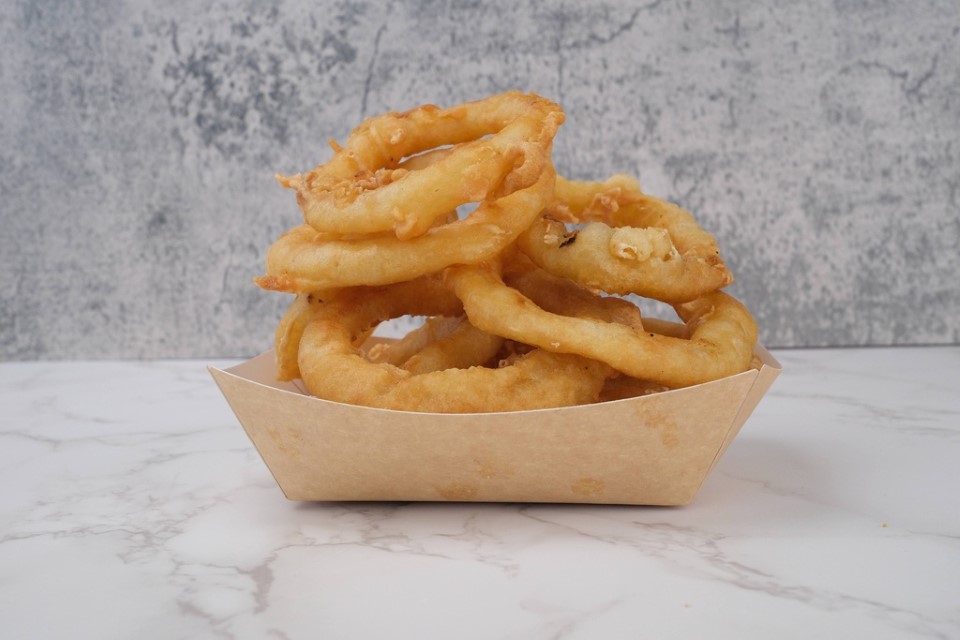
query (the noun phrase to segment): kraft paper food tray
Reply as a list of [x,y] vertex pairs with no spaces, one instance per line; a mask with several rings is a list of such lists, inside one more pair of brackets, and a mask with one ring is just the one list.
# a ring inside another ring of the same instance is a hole
[[758,346],[761,368],[693,387],[640,397],[584,406],[491,414],[439,414],[395,411],[341,404],[308,396],[300,382],[276,382],[273,351],[228,369],[209,368],[230,406],[288,499],[310,501],[453,501],[599,503],[647,505],[681,505],[689,503],[782,368],[766,350]]

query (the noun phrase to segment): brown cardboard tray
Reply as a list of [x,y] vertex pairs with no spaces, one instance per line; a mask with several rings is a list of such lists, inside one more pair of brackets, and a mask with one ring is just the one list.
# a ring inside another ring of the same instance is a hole
[[292,500],[329,501],[449,501],[602,503],[648,505],[688,505],[779,373],[782,366],[762,347],[757,348],[762,367],[693,387],[622,400],[575,407],[488,414],[441,414],[404,412],[348,405],[310,397],[299,382],[279,382],[274,379],[274,355],[270,351],[226,370],[210,368],[213,377],[286,497]]

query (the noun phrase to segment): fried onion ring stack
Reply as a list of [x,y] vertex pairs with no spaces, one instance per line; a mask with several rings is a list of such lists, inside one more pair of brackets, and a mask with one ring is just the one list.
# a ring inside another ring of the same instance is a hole
[[[305,222],[282,235],[267,251],[266,273],[254,281],[264,289],[296,294],[275,333],[277,376],[283,380],[301,379],[312,394],[333,401],[397,410],[454,413],[513,411],[584,404],[687,387],[750,369],[758,330],[746,307],[720,289],[733,282],[713,236],[701,228],[689,212],[643,192],[635,179],[619,174],[603,182],[575,182],[556,175],[551,158],[553,140],[565,116],[560,106],[537,95],[510,92],[446,109],[429,105],[370,118],[357,127],[342,146],[332,142],[334,158],[306,173],[277,177],[282,185],[295,191]],[[405,315],[427,316],[425,324],[395,343],[365,344],[378,323]],[[682,323],[642,318],[636,305],[609,294],[636,294],[672,304]],[[471,213],[458,217],[457,209],[474,202]]]

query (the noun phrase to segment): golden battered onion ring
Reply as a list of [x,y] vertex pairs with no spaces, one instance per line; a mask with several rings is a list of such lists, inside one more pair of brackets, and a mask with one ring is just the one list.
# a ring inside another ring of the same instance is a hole
[[452,368],[465,368],[482,365],[494,357],[504,342],[502,338],[485,333],[469,324],[465,317],[434,316],[426,319],[424,324],[410,331],[402,338],[394,342],[381,342],[366,350],[366,358],[373,363],[385,362],[416,374]]
[[549,163],[533,185],[496,200],[485,201],[472,213],[464,219],[432,228],[425,234],[407,241],[385,235],[355,239],[339,239],[317,231],[307,225],[302,225],[284,234],[268,250],[266,261],[266,275],[254,281],[266,290],[297,292],[362,285],[381,285],[410,280],[428,274],[437,272],[453,264],[476,264],[494,258],[515,240],[532,221],[536,219],[552,195],[555,173]]
[[[334,158],[306,174],[289,177],[277,176],[282,185],[295,190],[306,222],[317,230],[341,234],[395,231],[398,238],[407,239],[423,234],[437,218],[461,205],[530,186],[538,179],[549,159],[549,146],[564,118],[561,107],[537,95],[510,92],[444,110],[429,104],[404,113],[390,113],[368,119],[352,132],[343,148],[336,147]],[[458,145],[451,151],[416,170],[397,167],[403,158],[446,145]]]
[[423,279],[377,288],[357,288],[342,291],[332,300],[322,306],[304,332],[300,345],[299,366],[302,378],[312,394],[333,401],[400,410],[452,413],[511,411],[573,405],[594,401],[611,369],[605,365],[575,355],[550,353],[542,350],[533,351],[512,366],[498,369],[481,368],[452,369],[417,375],[385,363],[370,363],[353,344],[359,333],[381,321],[402,315],[459,315],[462,309],[459,300],[432,278]]
[[[315,314],[323,300],[336,294],[336,290],[330,290],[297,295],[282,318],[275,333],[275,360],[278,380],[289,381],[300,377],[298,362],[299,345],[304,330]],[[372,330],[358,336],[357,344],[361,344],[372,334]]]
[[303,331],[312,318],[319,306],[322,294],[318,293],[297,295],[282,318],[275,332],[275,354],[277,374],[277,380],[288,381],[299,378],[299,368],[297,362],[300,341]]
[[[674,307],[689,329],[690,339],[682,339],[638,331],[625,325],[588,318],[561,316],[544,310],[529,298],[538,296],[537,288],[521,291],[507,286],[493,268],[457,266],[446,270],[446,281],[461,300],[470,322],[484,331],[560,353],[574,353],[599,360],[628,375],[675,388],[689,386],[739,373],[749,368],[757,335],[756,325],[744,306],[729,295],[716,291],[690,302]],[[523,288],[523,280],[516,283]]]
[[[624,374],[620,374],[607,380],[597,401],[604,402],[654,394],[672,390],[667,386],[632,377]],[[644,329],[648,332],[679,338],[688,339],[688,328],[685,324],[648,317],[643,320]]]
[[[632,293],[671,303],[685,302],[732,283],[733,278],[720,257],[715,238],[700,227],[689,213],[675,205],[642,193],[636,180],[619,174],[602,183],[576,182],[558,178],[554,202],[545,215],[518,238],[518,247],[537,264],[549,272],[575,281],[591,289],[620,294]],[[563,222],[589,222],[581,231],[568,233]]]
[[399,367],[430,344],[448,336],[460,325],[460,318],[451,316],[435,316],[426,319],[422,325],[410,331],[400,339],[393,342],[384,342],[373,345],[365,354],[368,360],[375,363],[388,363]]
[[420,374],[449,369],[463,369],[482,365],[495,356],[504,342],[503,338],[482,331],[471,325],[465,317],[457,318],[457,325],[448,335],[440,337],[426,345],[417,353],[402,363],[401,368],[414,374]]
[[642,333],[645,329],[639,307],[628,301],[620,298],[600,296],[571,281],[553,275],[538,267],[522,254],[516,254],[505,258],[504,281],[510,286],[528,294],[541,309],[552,313],[625,325]]

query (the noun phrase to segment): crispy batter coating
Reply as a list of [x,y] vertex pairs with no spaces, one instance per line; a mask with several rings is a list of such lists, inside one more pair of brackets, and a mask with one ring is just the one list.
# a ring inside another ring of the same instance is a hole
[[[449,108],[428,105],[366,119],[341,146],[332,141],[333,159],[304,174],[277,178],[283,186],[295,190],[305,221],[273,242],[267,254],[265,275],[254,280],[261,288],[298,294],[275,331],[277,376],[285,381],[300,376],[312,394],[329,400],[397,410],[470,413],[548,408],[628,397],[694,385],[739,373],[755,365],[756,325],[743,304],[719,290],[733,282],[714,239],[684,208],[644,193],[635,179],[618,174],[602,182],[578,182],[558,177],[551,161],[553,139],[565,117],[559,105],[535,95],[510,92]],[[378,323],[403,315],[430,315],[425,324],[391,345],[362,346]],[[672,304],[683,323],[641,318],[637,306],[617,296],[632,293]],[[458,216],[457,207],[477,202],[474,211]]]
[[[339,233],[372,233],[394,231],[398,238],[409,239],[425,233],[437,218],[465,203],[478,202],[498,192],[510,192],[530,186],[538,180],[549,161],[548,147],[565,116],[557,104],[536,95],[508,92],[444,110],[430,104],[402,113],[389,113],[370,118],[354,130],[343,147],[336,150],[333,159],[305,174],[291,177],[277,176],[283,186],[295,189],[306,222],[319,231]],[[397,168],[403,158],[448,145],[458,145],[455,150],[418,169]]]
[[388,363],[372,363],[365,358],[355,344],[358,335],[380,321],[406,314],[457,315],[463,310],[456,297],[431,278],[377,288],[356,288],[343,291],[321,307],[305,330],[300,344],[299,367],[303,381],[312,394],[325,399],[354,404],[400,410],[449,413],[500,412],[574,405],[596,401],[605,380],[613,372],[607,365],[580,356],[536,350],[524,356],[511,366],[494,369],[479,367],[446,369],[417,375]]
[[742,372],[749,368],[757,335],[756,325],[745,307],[729,295],[715,290],[693,301],[675,306],[676,311],[688,328],[689,340],[640,331],[627,325],[593,318],[564,316],[544,310],[531,298],[537,298],[541,291],[533,286],[522,291],[506,285],[493,267],[450,267],[446,273],[447,282],[461,300],[471,323],[485,331],[559,353],[574,353],[605,362],[620,372],[673,388],[690,386]]
[[[555,200],[542,218],[529,227],[518,239],[519,248],[536,263],[549,272],[575,281],[591,289],[620,294],[632,293],[670,303],[685,302],[732,283],[733,278],[720,257],[715,238],[700,227],[689,213],[677,206],[643,193],[634,179],[619,174],[605,182],[576,182],[558,178],[555,193]],[[564,222],[587,223],[576,235],[567,234]]]
[[343,239],[320,232],[307,225],[301,225],[286,233],[269,248],[266,262],[267,274],[255,281],[264,289],[303,293],[315,290],[364,285],[379,285],[405,281],[440,271],[451,264],[475,264],[496,258],[537,217],[552,195],[555,173],[549,165],[533,185],[498,199],[485,201],[465,219],[431,228],[426,234],[405,241],[390,235]]

